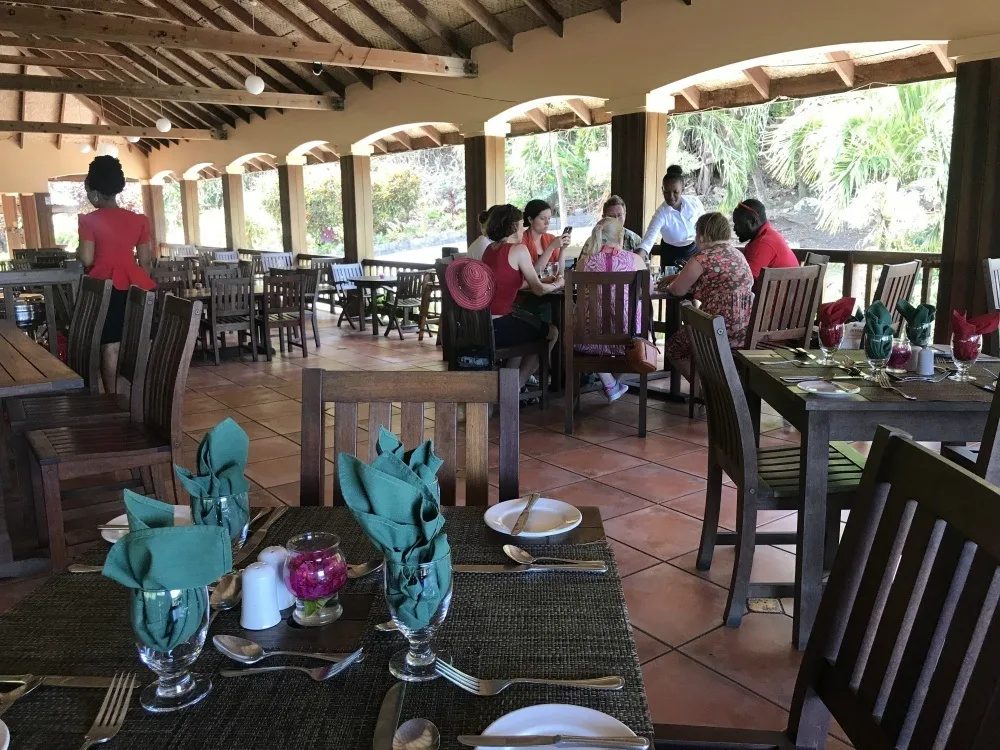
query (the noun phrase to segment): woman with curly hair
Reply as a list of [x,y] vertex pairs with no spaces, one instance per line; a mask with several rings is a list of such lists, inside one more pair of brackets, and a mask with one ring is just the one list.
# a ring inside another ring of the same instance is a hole
[[148,217],[119,207],[116,198],[124,189],[126,181],[119,159],[111,156],[97,156],[91,163],[84,183],[88,199],[96,210],[88,214],[80,214],[78,218],[80,244],[77,253],[89,276],[100,279],[111,279],[113,285],[107,317],[101,339],[101,375],[106,393],[114,392],[118,354],[124,321],[126,303],[129,287],[135,285],[145,290],[155,289],[155,284],[144,269],[150,268],[152,257]]

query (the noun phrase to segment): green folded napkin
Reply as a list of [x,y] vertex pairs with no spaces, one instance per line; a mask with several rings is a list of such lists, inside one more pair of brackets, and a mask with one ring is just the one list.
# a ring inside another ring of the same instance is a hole
[[[433,442],[425,441],[407,453],[398,438],[382,426],[379,433],[377,458],[369,466],[351,454],[342,453],[337,455],[338,481],[348,507],[373,544],[381,551],[390,567],[390,582],[386,596],[398,617],[410,630],[425,627],[450,588],[451,576],[450,546],[443,530],[445,519],[441,513],[436,473],[443,462],[433,452]],[[427,584],[418,574],[418,565],[434,562],[433,584]]]
[[[245,477],[245,470],[248,458],[249,440],[242,428],[229,417],[213,427],[203,438],[197,452],[197,474],[177,465],[173,466],[179,480],[191,496],[192,519],[196,525],[225,526],[231,540],[238,535],[249,519],[249,484]],[[227,512],[213,499],[221,497],[229,498]]]
[[907,300],[902,299],[897,302],[896,308],[907,323],[906,330],[908,341],[920,346],[926,345],[930,336],[933,321],[935,320],[936,310],[935,306],[925,303],[914,306]]
[[[104,564],[103,575],[133,590],[131,616],[136,636],[144,645],[163,651],[173,649],[196,633],[203,622],[208,603],[205,586],[232,570],[231,542],[220,526],[174,526],[173,506],[124,490],[124,499],[130,531],[112,546]],[[177,592],[175,597],[155,596],[156,592]]]
[[864,334],[866,355],[873,359],[885,359],[890,356],[892,349],[892,341],[895,333],[890,313],[881,301],[874,301],[865,312],[865,321]]

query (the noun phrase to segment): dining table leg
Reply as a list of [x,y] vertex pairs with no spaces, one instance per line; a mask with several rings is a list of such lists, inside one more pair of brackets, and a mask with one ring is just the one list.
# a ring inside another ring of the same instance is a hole
[[366,321],[365,323],[367,303],[366,300],[367,296],[365,288],[360,283],[357,287],[360,296],[359,303],[360,307],[359,316],[359,330],[363,332],[366,330]]
[[798,650],[804,650],[814,623],[823,589],[823,584],[829,451],[829,417],[823,412],[809,412],[801,437],[800,466],[800,485],[803,507],[797,518],[797,532],[798,546],[796,558],[795,594],[795,608],[793,620],[793,643]]
[[377,337],[379,333],[378,318],[377,301],[378,297],[377,293],[377,289],[373,287],[369,290],[370,298],[370,303],[372,319],[372,328],[373,336]]

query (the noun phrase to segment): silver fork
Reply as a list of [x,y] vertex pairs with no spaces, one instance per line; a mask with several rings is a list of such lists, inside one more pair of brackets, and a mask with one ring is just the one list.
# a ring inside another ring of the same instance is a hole
[[42,684],[43,678],[40,676],[27,676],[23,684],[14,689],[4,693],[0,693],[0,715],[7,711],[18,699],[23,697]]
[[134,686],[133,674],[127,673],[119,673],[114,676],[93,724],[85,737],[81,750],[87,750],[97,744],[106,742],[116,736],[123,724],[126,716]]
[[482,679],[469,675],[439,659],[435,663],[435,672],[467,692],[482,696],[494,696],[514,684],[526,684],[549,685],[606,690],[618,690],[624,687],[624,680],[620,677],[614,676],[575,680],[528,678],[498,679]]
[[911,401],[916,401],[917,398],[902,391],[891,384],[888,379],[888,375],[883,371],[880,371],[876,377],[876,382],[882,389],[891,391],[901,396],[905,399]]
[[363,648],[358,650],[339,662],[322,667],[310,668],[289,665],[262,667],[235,670],[227,669],[221,670],[220,674],[225,677],[237,677],[248,676],[278,671],[297,671],[305,673],[313,680],[319,682],[327,680],[338,674],[352,664],[363,659]]

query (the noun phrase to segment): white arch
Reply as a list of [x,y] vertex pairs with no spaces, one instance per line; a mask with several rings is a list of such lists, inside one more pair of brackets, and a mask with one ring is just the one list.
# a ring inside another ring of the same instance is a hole
[[158,172],[151,176],[148,183],[155,185],[162,185],[166,183],[166,178],[171,177],[176,178],[174,171],[170,169],[166,169]]
[[403,131],[424,126],[453,125],[444,121],[423,121],[391,126],[372,133],[353,144],[352,147],[363,146],[368,146],[383,138],[396,132]]
[[182,177],[187,180],[195,180],[199,179],[201,170],[207,167],[212,166],[212,162],[200,162],[191,166],[191,167],[184,171]]
[[571,99],[575,99],[596,98],[583,94],[576,94],[572,95],[565,95],[549,96],[535,99],[520,103],[509,108],[487,120],[487,129],[503,129],[503,126],[512,119],[521,115],[528,111],[539,107],[546,104],[562,102]]
[[226,166],[226,169],[232,168],[241,167],[248,161],[261,156],[265,156],[274,159],[275,155],[268,152],[258,151],[260,152],[253,152],[241,155],[235,159]]
[[326,145],[330,142],[326,140],[314,140],[303,143],[294,148],[288,153],[288,157],[301,157],[311,150],[320,146]]

